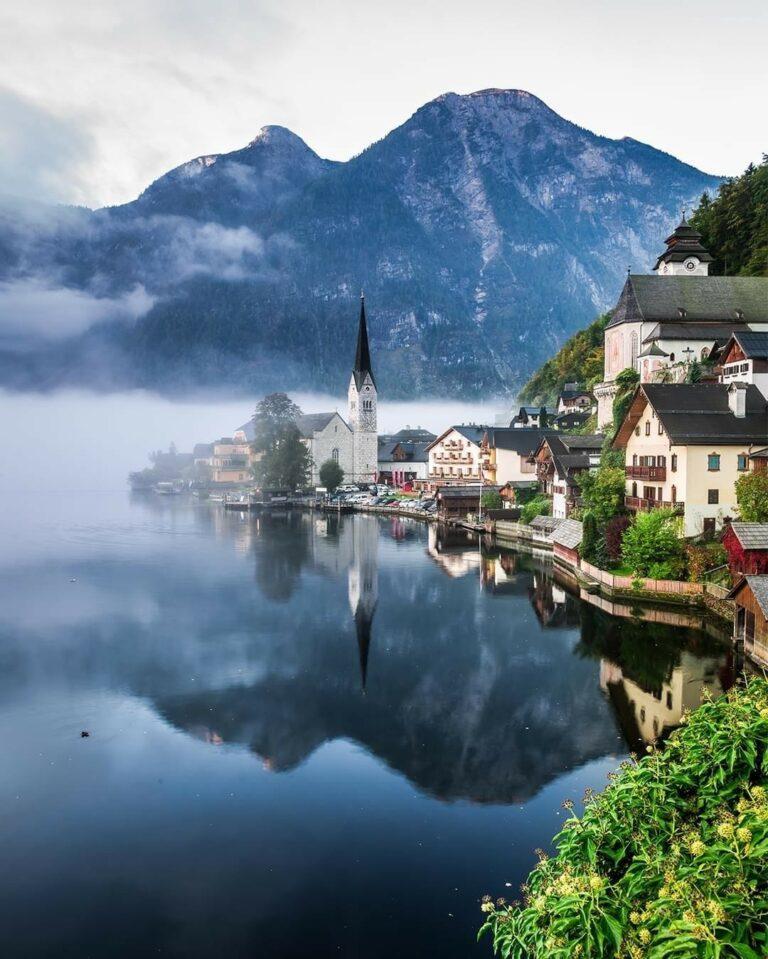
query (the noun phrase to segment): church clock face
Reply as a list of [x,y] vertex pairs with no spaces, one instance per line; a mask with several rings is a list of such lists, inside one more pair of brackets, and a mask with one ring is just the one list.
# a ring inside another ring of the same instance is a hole
[[695,270],[697,265],[695,260],[687,260],[685,263],[686,270],[691,271]]

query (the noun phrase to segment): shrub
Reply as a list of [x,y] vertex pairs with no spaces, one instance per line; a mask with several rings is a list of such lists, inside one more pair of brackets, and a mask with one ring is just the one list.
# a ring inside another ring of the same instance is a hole
[[481,505],[484,510],[493,510],[503,508],[503,501],[499,492],[495,491],[489,491],[481,495]]
[[672,735],[662,753],[649,746],[651,754],[638,761],[625,761],[602,796],[586,793],[583,818],[571,817],[554,841],[557,853],[553,859],[539,852],[540,861],[524,886],[524,902],[508,905],[485,898],[481,908],[487,917],[478,935],[491,934],[495,951],[507,959],[614,959],[637,959],[641,957],[687,959],[757,959],[767,953],[768,935],[768,682],[757,679],[746,689],[735,690],[713,702],[706,702]]
[[583,516],[588,511],[592,512],[596,521],[599,525],[605,523],[619,512],[623,507],[625,488],[625,472],[623,467],[609,466],[602,466],[593,472],[588,470],[579,474],[577,478],[581,493]]
[[735,487],[740,519],[745,522],[756,522],[761,523],[768,522],[768,472],[760,471],[745,473],[736,480]]
[[598,545],[598,531],[596,521],[593,512],[586,512],[583,517],[582,522],[582,538],[580,550],[581,557],[590,563],[595,562]]
[[690,545],[686,547],[685,552],[688,577],[691,582],[701,582],[705,572],[727,563],[728,555],[723,545],[719,543],[714,542],[706,545]]
[[606,557],[610,563],[617,563],[621,558],[621,547],[623,536],[630,523],[630,518],[626,515],[620,515],[614,517],[607,522],[604,531],[604,540]]
[[323,462],[319,470],[319,476],[320,484],[332,492],[340,485],[345,474],[339,464],[334,460],[330,459]]
[[542,515],[551,515],[551,501],[545,496],[539,495],[530,500],[521,510],[520,522],[527,525],[537,516]]
[[623,536],[622,545],[622,558],[635,576],[648,577],[652,566],[667,563],[680,575],[684,567],[682,544],[678,538],[680,523],[679,518],[672,510],[658,509],[647,512],[638,512]]

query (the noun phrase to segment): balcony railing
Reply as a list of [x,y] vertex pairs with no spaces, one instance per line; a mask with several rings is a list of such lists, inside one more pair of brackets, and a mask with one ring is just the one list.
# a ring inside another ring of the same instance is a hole
[[648,510],[660,508],[670,508],[679,511],[684,511],[684,502],[678,501],[673,502],[655,499],[651,499],[632,496],[625,496],[625,504],[628,509],[639,510]]
[[666,481],[666,466],[650,466],[630,465],[625,467],[625,473],[628,478],[645,480]]

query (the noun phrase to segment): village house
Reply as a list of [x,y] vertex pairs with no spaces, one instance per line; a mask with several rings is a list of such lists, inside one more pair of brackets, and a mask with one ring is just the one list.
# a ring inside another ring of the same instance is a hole
[[553,408],[529,406],[520,406],[518,413],[509,421],[509,427],[521,429],[531,429],[544,428],[554,420],[558,413],[557,409]]
[[224,437],[213,443],[210,461],[210,482],[219,485],[229,485],[245,483],[251,479],[252,454],[250,445],[243,430],[236,430],[232,437]]
[[728,555],[729,569],[734,577],[745,574],[763,574],[768,573],[768,524],[758,523],[733,522],[728,524],[723,534],[722,543]]
[[378,435],[378,482],[399,486],[427,479],[429,458],[427,446],[438,437],[434,434],[424,429],[407,427],[394,434]]
[[638,386],[628,411],[613,440],[613,448],[625,450],[626,494],[625,503],[630,510],[664,507],[676,508],[683,516],[683,535],[688,537],[712,532],[737,511],[735,481],[750,468],[750,454],[754,447],[764,447],[768,433],[768,409],[765,399],[755,385],[739,383],[659,384],[646,383]]
[[768,575],[747,575],[737,582],[728,595],[735,605],[734,622],[734,640],[743,643],[744,653],[759,663],[768,666]]
[[578,504],[579,490],[577,478],[580,473],[599,466],[602,447],[605,437],[599,434],[579,435],[567,435],[552,432],[543,436],[541,441],[533,455],[537,478],[542,491],[552,498],[552,517],[560,519],[566,519]]
[[573,411],[559,414],[555,418],[551,425],[557,430],[571,433],[583,428],[592,415],[590,410],[584,411]]
[[577,383],[565,383],[558,397],[557,404],[557,413],[560,414],[572,412],[586,411],[590,411],[594,403],[594,398],[590,392],[582,387]]
[[614,379],[626,368],[638,371],[642,382],[683,381],[693,360],[700,362],[725,345],[735,331],[768,331],[768,278],[708,276],[711,257],[701,244],[701,236],[683,220],[666,242],[667,250],[658,258],[653,275],[629,274],[605,331],[604,346],[604,381],[595,387],[598,406],[598,429],[611,423],[612,403],[617,391]]
[[482,438],[490,427],[472,424],[451,426],[426,446],[428,457],[427,485],[433,489],[441,485],[452,484],[462,485],[469,482],[480,483],[481,479]]
[[481,444],[481,459],[484,482],[510,487],[534,487],[538,485],[536,470],[532,457],[547,432],[537,429],[497,428],[488,428],[483,436]]
[[741,382],[756,385],[764,397],[768,397],[768,332],[741,331],[734,332],[720,355],[721,377],[722,383]]

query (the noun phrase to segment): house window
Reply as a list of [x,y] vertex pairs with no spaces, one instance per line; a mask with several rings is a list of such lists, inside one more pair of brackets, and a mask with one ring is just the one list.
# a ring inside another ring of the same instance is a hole
[[633,454],[633,459],[632,464],[633,466],[637,466],[638,464],[638,458],[637,454]]
[[637,483],[633,481],[632,486],[632,494],[631,492],[632,497],[637,497]]
[[660,467],[665,467],[666,465],[666,459],[664,455],[659,455],[657,461],[657,465]]
[[677,469],[677,464],[678,458],[677,454],[671,454],[671,471],[676,473]]
[[709,536],[714,535],[716,526],[715,519],[713,518],[705,518],[703,521],[703,531],[704,535]]
[[337,463],[339,462],[339,449],[337,448],[333,448],[331,455],[332,460]]
[[672,485],[671,490],[671,502],[676,504],[677,500],[677,490],[675,485]]
[[746,471],[748,468],[748,458],[747,454],[742,453],[737,455],[737,471]]
[[708,457],[708,471],[720,471],[720,455],[716,453],[711,453]]
[[657,427],[658,435],[663,435],[663,427],[660,421],[659,420]]
[[719,489],[708,489],[708,505],[715,505],[719,503]]
[[670,353],[670,361],[673,362],[674,362],[675,358],[675,354],[674,353]]
[[640,425],[636,426],[635,431],[634,431],[636,436],[640,436]]
[[650,421],[646,421],[645,426],[645,434],[646,436],[650,436],[651,430],[651,425]]
[[673,706],[673,697],[671,691],[667,691],[666,696],[666,705],[668,710],[672,710]]

